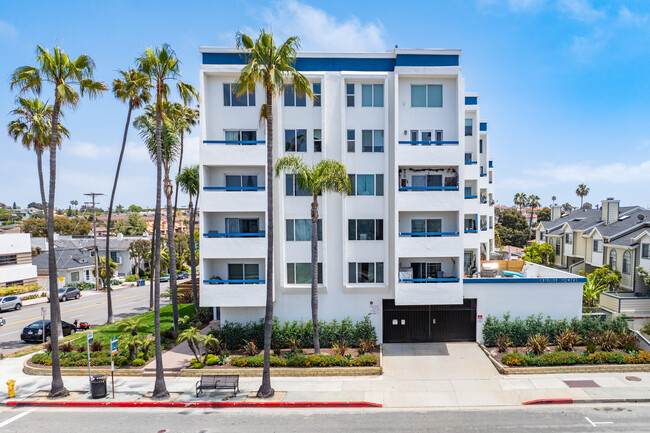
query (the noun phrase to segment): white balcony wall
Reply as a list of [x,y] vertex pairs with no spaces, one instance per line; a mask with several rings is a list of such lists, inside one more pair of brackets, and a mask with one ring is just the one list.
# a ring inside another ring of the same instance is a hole
[[226,233],[226,219],[232,218],[247,219],[258,219],[259,228],[259,232],[264,232],[266,223],[265,218],[265,213],[257,212],[213,212],[203,211],[203,219],[204,223],[202,229],[202,233],[217,233],[222,234]]
[[203,167],[203,182],[206,187],[226,187],[226,175],[234,175],[257,176],[257,187],[264,187],[266,178],[264,166],[209,166],[207,165]]
[[455,256],[459,256],[462,249],[462,241],[460,236],[452,236],[448,237],[399,237],[397,240],[397,254],[401,257],[411,257],[415,256],[422,257],[432,257],[436,255]]
[[266,154],[267,150],[265,144],[253,145],[240,145],[212,143],[203,143],[199,148],[199,157],[203,164],[208,165],[241,166],[265,166],[266,162]]
[[258,238],[254,237],[250,238],[206,238],[202,236],[200,245],[201,257],[204,259],[228,259],[232,257],[237,257],[250,259],[257,258],[262,258],[266,257],[267,249],[267,239],[263,237]]
[[459,212],[454,211],[440,212],[404,212],[400,211],[398,215],[399,220],[398,233],[406,233],[412,231],[411,222],[414,219],[441,219],[441,232],[459,232]]
[[266,191],[235,191],[201,190],[201,213],[206,212],[239,212],[265,212],[267,207],[266,202]]

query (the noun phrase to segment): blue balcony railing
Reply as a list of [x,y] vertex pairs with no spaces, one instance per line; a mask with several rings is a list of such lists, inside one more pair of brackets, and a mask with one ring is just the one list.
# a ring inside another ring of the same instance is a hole
[[205,190],[209,190],[230,191],[261,191],[265,190],[265,186],[247,187],[218,187],[206,186],[202,188]]
[[264,237],[266,232],[258,232],[256,233],[204,233],[203,236],[207,238],[231,238],[252,237]]
[[488,168],[493,168],[493,161],[489,161],[488,166],[490,167]]
[[471,229],[465,228],[464,231],[464,233],[476,233],[478,232],[477,229]]
[[492,184],[494,182],[491,180],[490,179],[489,184]]
[[208,284],[264,284],[266,280],[231,280],[211,279],[210,279],[203,280],[203,283]]
[[481,227],[481,231],[487,231],[487,227],[483,227],[482,229]]
[[250,145],[265,144],[265,140],[204,140],[203,143],[206,144],[231,144]]
[[457,186],[437,186],[427,187],[405,186],[401,186],[400,188],[399,186],[399,191],[458,191],[459,187]]
[[477,163],[477,161],[466,160],[465,163],[465,165],[476,165]]
[[428,237],[426,236],[438,237],[459,236],[459,232],[400,232],[399,235],[401,237]]
[[487,173],[482,173],[481,172],[480,177],[486,177],[487,175]]
[[419,278],[403,279],[399,279],[399,282],[412,283],[429,283],[452,282],[459,282],[459,278],[455,277],[444,277],[442,278]]
[[426,146],[433,145],[458,145],[460,141],[400,141],[397,143],[401,144],[420,145]]
[[479,197],[475,195],[474,195],[467,195],[463,198],[468,199],[475,199]]
[[482,204],[486,204],[489,202],[486,200],[480,200],[480,203]]

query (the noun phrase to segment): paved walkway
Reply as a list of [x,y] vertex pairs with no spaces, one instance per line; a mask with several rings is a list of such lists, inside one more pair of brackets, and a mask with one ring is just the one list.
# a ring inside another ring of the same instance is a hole
[[[500,376],[476,344],[470,343],[438,344],[416,344],[384,345],[384,375],[355,377],[272,377],[272,385],[277,392],[286,392],[283,401],[365,401],[382,404],[386,407],[451,407],[518,406],[525,401],[550,398],[570,398],[584,400],[650,398],[650,373],[557,374]],[[240,382],[241,393],[233,399],[228,392],[205,393],[198,400],[193,393],[197,378],[177,377],[166,377],[167,388],[178,401],[241,401],[260,386],[261,378],[241,377]],[[37,391],[48,390],[52,379],[48,377],[27,376],[22,373],[23,358],[8,358],[0,361],[0,402],[6,401],[6,380],[15,378],[18,399],[25,399]],[[120,377],[115,379],[117,401],[135,401],[153,389],[153,377]],[[65,386],[72,391],[87,391],[89,387],[87,377],[64,377]],[[576,380],[594,381],[577,387],[571,387]],[[87,393],[74,398],[78,400],[91,399]],[[641,381],[629,381],[628,376],[634,376]]]

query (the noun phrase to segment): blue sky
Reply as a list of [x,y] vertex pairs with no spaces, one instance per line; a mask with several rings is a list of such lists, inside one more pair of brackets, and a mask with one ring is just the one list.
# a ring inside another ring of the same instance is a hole
[[[233,46],[236,30],[254,34],[262,27],[272,28],[278,39],[294,34],[301,36],[304,50],[347,51],[383,51],[395,47],[462,48],[461,63],[468,91],[479,91],[482,117],[490,122],[491,150],[495,165],[496,200],[501,204],[511,204],[513,195],[518,191],[539,195],[546,205],[554,194],[560,203],[580,204],[574,190],[582,181],[592,189],[586,200],[595,203],[611,195],[623,203],[650,206],[650,197],[645,189],[650,183],[650,137],[647,132],[650,97],[650,1],[537,0],[395,1],[339,1],[317,2],[286,0],[273,2],[237,1],[150,1],[62,1],[0,2],[0,85],[0,118],[3,130],[9,121],[15,95],[9,91],[9,76],[15,67],[34,63],[34,47],[60,45],[72,56],[87,52],[96,61],[96,78],[111,83],[118,69],[127,69],[144,47],[169,42],[182,60],[183,80],[198,85],[199,46]],[[83,100],[75,111],[67,110],[65,122],[72,134],[59,154],[56,206],[67,206],[70,200],[84,201],[83,192],[110,192],[127,109],[108,93],[97,100]],[[24,205],[39,200],[35,156],[2,132],[0,138],[2,183],[0,189],[0,202]],[[116,202],[124,205],[135,204],[154,205],[155,171],[135,131],[131,130]],[[190,164],[198,161],[198,130],[189,138],[185,158]],[[42,97],[51,98],[51,88]]]

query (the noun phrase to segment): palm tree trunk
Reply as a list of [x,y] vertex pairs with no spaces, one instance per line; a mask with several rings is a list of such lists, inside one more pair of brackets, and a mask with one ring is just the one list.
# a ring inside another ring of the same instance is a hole
[[175,194],[173,211],[172,226],[175,227],[176,214],[177,210],[178,201],[179,185],[178,179],[182,169],[183,154],[184,144],[184,133],[182,130],[180,133],[180,154],[178,167],[178,171],[175,184],[176,189],[174,194]]
[[195,249],[194,226],[194,213],[193,208],[192,197],[190,196],[188,211],[190,218],[189,224],[190,236],[189,244],[190,254],[190,261],[192,284],[193,301],[194,305],[195,311],[198,315],[199,309],[198,290],[196,278],[196,258]]
[[[106,243],[105,250],[105,262],[108,270],[110,262],[110,235],[112,211],[121,165],[123,159],[130,121],[133,105],[130,100],[123,136],[123,140],[119,157],[108,210]],[[105,285],[107,296],[107,323],[110,324],[114,323],[110,278],[105,278]]]
[[47,203],[45,195],[44,179],[43,172],[42,163],[42,159],[43,151],[38,147],[36,148],[39,182],[41,197],[42,202],[45,221],[47,221]]
[[318,208],[317,194],[314,194],[311,209],[312,228],[311,239],[311,270],[312,274],[311,287],[311,298],[312,320],[314,339],[314,353],[319,355],[320,351],[318,324],[318,265],[317,267],[318,259]]
[[171,199],[173,186],[171,181],[167,176],[165,180],[165,193],[167,201],[166,214],[167,212],[167,231],[168,239],[169,261],[169,274],[170,278],[169,282],[172,296],[173,324],[173,329],[178,332],[179,328],[178,323],[178,306],[176,268],[175,240],[174,233],[174,227],[170,217],[172,214],[172,203]]
[[58,279],[54,239],[54,219],[55,211],[54,207],[55,197],[56,167],[56,154],[58,139],[58,119],[60,108],[60,101],[56,97],[52,114],[52,130],[50,148],[49,201],[46,221],[49,253],[48,255],[49,273],[50,313],[52,368],[52,380],[51,389],[48,396],[54,398],[67,396],[69,393],[65,387],[62,379],[58,344],[61,331],[61,315],[58,294]]
[[160,225],[158,218],[158,215],[155,214],[152,234],[151,247],[151,251],[149,263],[150,271],[150,302],[149,309],[150,311],[154,309],[154,287],[155,277],[154,273],[155,269],[155,246],[157,230],[156,228]]
[[274,390],[271,386],[270,366],[271,339],[273,315],[273,96],[267,76],[265,81],[266,97],[267,150],[267,177],[266,181],[267,197],[267,226],[266,230],[267,242],[266,283],[266,302],[265,321],[264,344],[264,355],[262,383],[257,393],[258,398],[271,398],[274,394]]
[[[160,315],[160,264],[161,242],[160,223],[153,229],[156,234],[155,244],[154,297],[155,339],[155,352],[156,374],[155,382],[152,397],[156,399],[161,399],[169,396],[164,379],[164,373],[162,357]],[[156,205],[155,212],[158,221],[160,221],[161,215],[162,154],[161,147],[162,111],[162,101],[163,83],[159,81],[157,85],[156,118],[156,155],[157,177]]]

